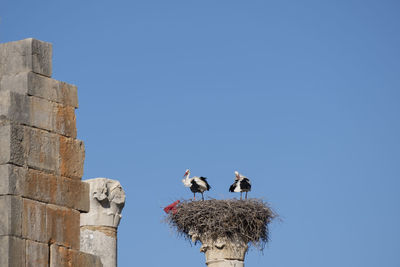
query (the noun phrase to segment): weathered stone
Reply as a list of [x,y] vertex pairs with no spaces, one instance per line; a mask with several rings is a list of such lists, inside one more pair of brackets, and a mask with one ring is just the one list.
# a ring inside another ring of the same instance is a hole
[[75,85],[69,84],[65,82],[60,82],[59,85],[60,94],[61,96],[59,102],[69,106],[74,106],[72,107],[78,108],[79,106],[78,101],[77,88]]
[[12,236],[0,236],[0,267],[25,267],[25,240]]
[[55,176],[55,175],[32,169],[29,169],[26,179],[25,189],[22,194],[26,197],[48,203],[67,207],[83,211],[89,211],[89,185],[83,182],[68,178]]
[[[0,127],[0,145],[1,149],[0,150],[0,164],[2,164],[12,162],[13,154],[12,156],[13,152],[15,155],[15,152],[11,151],[11,144],[12,126],[10,125],[3,125],[1,126]],[[22,161],[21,159],[17,162],[21,165],[23,165],[23,157],[22,157]]]
[[54,103],[44,99],[36,97],[26,97],[30,100],[29,104],[30,110],[30,118],[28,124],[29,125],[34,127],[51,131],[55,128],[55,120]]
[[56,197],[54,203],[60,205],[86,212],[89,211],[90,204],[89,199],[89,185],[79,180],[72,179],[68,178],[60,177],[57,180],[57,191]]
[[54,205],[49,204],[47,207],[47,239],[49,242],[58,244],[67,247],[79,250],[80,242],[80,231],[79,227],[80,213],[77,211],[72,209]]
[[22,221],[21,219],[22,201],[21,197],[18,197],[9,195],[0,196],[0,235],[6,235],[21,236]]
[[63,267],[80,266],[101,267],[103,266],[99,258],[99,257],[72,249],[67,248],[53,244],[50,248],[50,267]]
[[77,91],[77,87],[73,85],[50,78],[31,72],[25,72],[15,75],[3,76],[0,81],[0,91],[12,91],[17,93],[39,97],[45,99],[62,104],[67,106],[78,107]]
[[[37,169],[49,171],[55,173],[59,173],[59,136],[55,134],[35,128],[12,124],[5,122],[2,126],[0,123],[0,147],[2,148],[0,151],[0,164],[10,163],[21,166],[26,164],[30,167]],[[68,151],[68,147],[63,149]],[[74,156],[72,153],[68,156]],[[73,162],[75,161],[71,160],[69,161]]]
[[244,260],[248,247],[247,243],[241,240],[234,241],[223,238],[216,239],[211,239],[206,236],[199,235],[194,232],[191,234],[193,242],[199,240],[202,244],[200,251],[204,253],[206,257],[206,262],[207,266],[214,267],[244,267]]
[[0,91],[0,116],[16,123],[27,125],[75,138],[76,136],[76,125],[75,108],[71,106],[66,106],[37,97],[24,95],[11,91]]
[[14,75],[23,72],[31,71],[46,76],[51,77],[52,71],[52,44],[30,38],[28,39],[0,44],[0,76],[7,75]]
[[10,164],[2,164],[4,165],[0,165],[0,195],[22,195],[24,190],[25,183],[26,171],[24,168],[20,167]]
[[28,146],[27,151],[27,162],[28,166],[36,169],[45,170],[56,173],[59,172],[59,137],[55,134],[49,133],[45,131],[28,127],[25,127],[25,139]]
[[84,182],[90,184],[90,211],[87,213],[81,213],[81,226],[89,225],[102,226],[108,226],[116,228],[118,227],[120,220],[122,216],[121,214],[125,203],[125,193],[120,184],[119,181],[105,178],[94,178],[96,179],[85,180]]
[[29,111],[30,113],[30,101],[27,96],[10,91],[0,91],[0,116],[9,120],[24,124],[29,124],[30,116]]
[[50,267],[65,267],[76,266],[72,264],[74,263],[73,257],[74,258],[76,257],[75,254],[78,253],[74,251],[58,245],[52,244],[50,247]]
[[117,265],[117,229],[113,227],[95,226],[81,226],[81,240],[80,249],[81,251],[99,256],[104,267],[116,267]]
[[28,199],[23,199],[22,222],[22,236],[29,239],[40,242],[47,243],[47,239],[46,230],[47,230],[46,223],[46,205],[40,202]]
[[219,260],[214,260],[208,261],[206,262],[207,266],[212,267],[244,267],[244,261],[239,260],[221,259]]
[[59,134],[64,135],[75,138],[77,133],[76,126],[75,107],[65,106],[40,98],[36,97],[30,97],[30,114],[29,125],[39,128],[54,132]]
[[[76,86],[51,79],[51,45],[34,39],[28,39],[0,45],[0,266],[36,266],[76,266],[99,267],[103,265],[98,257],[78,251],[80,244],[80,214],[78,210],[89,211],[89,185],[79,180],[83,174],[83,165],[85,153],[83,142],[76,139],[76,124],[75,109],[78,105]],[[113,197],[116,204],[118,197]]]
[[77,135],[76,123],[75,108],[73,107],[68,106],[56,105],[55,108],[56,108],[54,129],[56,132],[66,136],[75,138]]
[[90,209],[88,213],[81,213],[81,250],[99,256],[102,262],[105,267],[113,267],[117,266],[117,230],[121,217],[121,213],[125,203],[125,193],[118,181],[105,178],[98,178],[87,180],[84,182],[90,185]]
[[57,195],[57,178],[55,175],[46,173],[32,169],[29,169],[26,177],[26,181],[23,193],[23,196],[32,199],[47,203],[54,203]]
[[[99,257],[95,255],[79,251],[77,254],[77,256],[75,259],[75,265],[72,266],[84,266],[99,267],[103,267],[103,265]],[[116,267],[117,265],[113,266]]]
[[26,267],[48,267],[49,265],[48,261],[49,257],[49,248],[48,244],[40,243],[29,240],[26,240]]
[[61,136],[60,135],[59,142],[60,146],[59,150],[60,160],[60,170],[61,176],[63,176],[71,178],[80,179],[83,175],[84,160],[85,154],[84,145],[82,141]]

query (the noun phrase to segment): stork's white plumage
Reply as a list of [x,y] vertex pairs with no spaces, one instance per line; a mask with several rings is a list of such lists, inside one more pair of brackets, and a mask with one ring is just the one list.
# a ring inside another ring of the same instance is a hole
[[190,189],[194,194],[194,201],[195,199],[195,194],[197,193],[201,193],[202,195],[202,200],[204,200],[203,192],[206,191],[208,191],[211,187],[208,183],[206,177],[199,177],[195,176],[191,178],[189,178],[190,174],[190,170],[188,168],[185,173],[184,177],[187,177],[184,179],[182,179],[182,181],[185,187],[189,187]]
[[230,186],[229,191],[232,192],[241,192],[240,199],[242,199],[242,192],[246,192],[245,197],[246,200],[247,198],[247,192],[251,191],[251,184],[249,179],[245,176],[241,174],[239,174],[236,170],[235,173],[235,182]]

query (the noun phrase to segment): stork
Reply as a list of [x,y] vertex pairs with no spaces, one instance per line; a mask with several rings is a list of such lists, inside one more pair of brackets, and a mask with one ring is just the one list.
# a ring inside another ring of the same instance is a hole
[[201,193],[202,197],[202,200],[204,200],[203,192],[206,191],[208,191],[211,187],[208,183],[206,177],[197,177],[195,176],[191,178],[189,178],[190,174],[190,170],[188,169],[187,169],[184,176],[182,176],[187,178],[183,179],[182,180],[182,181],[185,187],[190,187],[190,190],[194,193],[194,197],[193,200],[195,200],[195,194],[197,193]]
[[251,191],[251,184],[249,179],[245,176],[241,174],[239,174],[236,170],[235,173],[235,182],[230,186],[229,191],[230,192],[240,192],[240,198],[242,201],[242,192],[246,192],[245,197],[246,200],[247,198],[247,192]]

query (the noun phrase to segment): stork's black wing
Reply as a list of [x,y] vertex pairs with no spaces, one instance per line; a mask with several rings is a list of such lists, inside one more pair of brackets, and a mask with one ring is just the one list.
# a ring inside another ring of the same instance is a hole
[[241,190],[246,191],[250,191],[251,189],[251,184],[249,179],[247,178],[243,178],[240,183]]
[[200,186],[196,183],[194,179],[191,181],[191,183],[190,190],[194,193],[200,192]]
[[199,179],[200,179],[204,182],[205,182],[207,189],[207,191],[212,188],[211,187],[208,183],[207,180],[207,178],[205,177],[199,177]]
[[236,189],[237,181],[236,181],[230,186],[229,191],[230,192],[234,192],[235,187]]

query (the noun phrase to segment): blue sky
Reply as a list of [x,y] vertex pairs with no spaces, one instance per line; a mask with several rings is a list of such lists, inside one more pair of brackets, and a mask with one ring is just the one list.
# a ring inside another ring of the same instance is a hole
[[205,260],[198,247],[180,239],[163,222],[162,207],[178,199],[191,198],[190,192],[180,181],[187,167],[193,175],[206,176],[213,188],[206,196],[216,198],[238,197],[227,192],[237,170],[252,179],[253,189],[249,196],[263,199],[271,203],[284,221],[271,224],[271,241],[263,254],[252,248],[246,257],[246,266],[353,267],[400,267],[400,153],[400,21],[398,1],[208,1],[21,1],[1,0],[0,5],[0,43],[32,37],[53,43],[53,78],[78,85],[80,107],[77,111],[78,136],[86,143],[85,179],[103,177],[118,179],[128,195],[119,230],[119,266],[204,266]]

